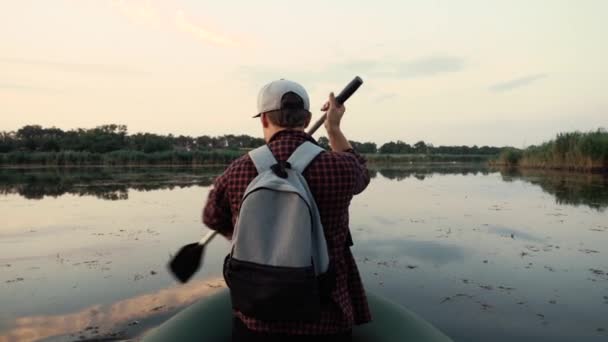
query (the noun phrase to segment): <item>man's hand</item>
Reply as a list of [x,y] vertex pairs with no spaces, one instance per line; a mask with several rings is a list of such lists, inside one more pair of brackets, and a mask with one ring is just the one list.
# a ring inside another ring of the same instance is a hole
[[340,126],[341,120],[345,112],[345,108],[343,104],[339,104],[337,103],[333,92],[329,94],[329,99],[320,110],[326,112],[327,116],[324,124],[326,129],[328,133],[332,131],[339,130]]
[[340,152],[352,149],[352,147],[349,142],[341,131],[340,126],[341,120],[345,112],[345,106],[337,103],[333,92],[329,94],[329,100],[321,109],[322,111],[326,111],[327,116],[324,124],[327,131],[330,144],[332,150]]

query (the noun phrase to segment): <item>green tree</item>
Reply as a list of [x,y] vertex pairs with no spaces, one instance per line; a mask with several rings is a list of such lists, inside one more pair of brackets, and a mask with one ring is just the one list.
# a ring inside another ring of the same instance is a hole
[[17,148],[17,141],[15,137],[15,133],[13,132],[0,132],[0,153],[5,153],[13,151]]
[[19,129],[16,133],[16,137],[21,141],[23,148],[24,146],[27,150],[34,151],[38,149],[44,132],[43,128],[39,125],[27,125]]
[[386,154],[404,154],[411,153],[415,152],[411,145],[408,144],[400,140],[396,142],[391,141],[382,145],[378,151],[379,153]]
[[375,143],[367,142],[363,143],[355,141],[350,141],[351,144],[355,150],[361,153],[376,153],[377,151],[377,147]]
[[414,144],[414,152],[420,154],[427,153],[427,146],[425,142],[423,141],[418,141],[418,142]]

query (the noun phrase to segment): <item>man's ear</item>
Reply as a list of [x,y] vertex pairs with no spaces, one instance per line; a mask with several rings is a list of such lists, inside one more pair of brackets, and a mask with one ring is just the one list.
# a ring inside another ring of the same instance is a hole
[[262,113],[260,117],[262,124],[263,128],[268,128],[269,126],[269,121],[267,117],[266,113]]

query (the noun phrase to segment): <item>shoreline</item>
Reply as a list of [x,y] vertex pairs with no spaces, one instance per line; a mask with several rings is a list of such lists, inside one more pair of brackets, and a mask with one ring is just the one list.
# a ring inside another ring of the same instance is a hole
[[516,165],[505,163],[488,162],[487,166],[494,169],[517,170],[530,170],[551,171],[555,171],[569,173],[592,174],[601,174],[608,175],[608,167],[603,166],[597,167],[592,167],[578,166],[574,167],[570,166],[550,166],[520,165]]
[[[164,168],[168,169],[173,168],[217,168],[229,166],[229,162],[224,164],[70,164],[66,165],[50,164],[8,164],[4,165],[0,164],[0,170],[19,169],[79,169],[83,169],[87,168],[96,169],[106,168],[110,169],[131,168]],[[442,161],[414,160],[396,160],[392,161],[388,160],[368,160],[368,166],[392,166],[427,165],[475,165],[487,167],[489,163],[482,161],[462,161],[448,160]]]
[[174,168],[216,168],[228,166],[230,164],[79,164],[60,165],[54,164],[10,164],[4,165],[0,164],[0,170],[29,169],[83,169],[87,168],[96,169],[109,168],[113,169],[128,168],[167,168],[165,169]]
[[[411,166],[422,166],[426,165],[439,166],[474,165],[499,170],[530,170],[553,171],[587,174],[608,174],[608,166],[601,166],[535,165],[524,165],[500,162],[481,155],[426,155],[406,154],[402,155],[394,154],[380,155],[362,154],[366,159],[370,168],[386,166],[404,167]],[[71,163],[67,164],[43,163],[0,164],[0,170],[20,170],[65,169],[166,169],[191,169],[224,168],[231,163],[214,163],[100,163]]]

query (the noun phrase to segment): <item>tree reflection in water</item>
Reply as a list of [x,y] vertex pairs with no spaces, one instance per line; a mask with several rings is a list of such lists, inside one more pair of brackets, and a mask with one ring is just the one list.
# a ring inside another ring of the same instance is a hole
[[[224,165],[216,167],[120,168],[78,168],[56,169],[0,169],[0,194],[17,194],[29,199],[41,199],[46,196],[57,197],[66,194],[82,196],[93,196],[105,200],[128,200],[129,190],[144,191],[179,188],[194,186],[210,186],[214,178],[223,171]],[[518,180],[540,186],[543,191],[555,197],[557,203],[577,206],[584,205],[602,211],[608,207],[608,175],[537,170],[490,170],[482,164],[465,163],[455,164],[416,164],[381,166],[373,165],[370,170],[371,177],[375,178],[380,176],[392,180],[401,181],[412,177],[421,181],[434,175],[486,175],[499,171],[503,181],[510,182]]]
[[490,172],[489,169],[482,164],[472,163],[458,163],[456,164],[421,164],[395,165],[384,167],[379,167],[376,169],[379,174],[386,178],[399,181],[404,180],[410,177],[413,177],[419,180],[423,180],[436,174],[441,175],[457,174],[464,175],[475,175],[479,174],[486,175]]
[[105,200],[124,200],[128,199],[129,190],[146,191],[165,189],[181,188],[193,186],[210,186],[214,178],[222,171],[224,167],[206,167],[204,168],[81,168],[59,169],[0,169],[0,194],[17,194],[29,199],[41,199],[46,196],[57,197],[67,194],[81,196],[93,196]]
[[584,205],[599,211],[604,211],[608,206],[608,174],[580,173],[527,169],[502,169],[500,171],[503,181],[510,182],[519,180],[540,186],[543,191],[555,197],[556,203],[577,206]]
[[468,175],[486,175],[490,173],[499,172],[504,182],[522,181],[540,186],[543,191],[555,197],[556,203],[576,206],[583,205],[603,212],[608,206],[608,174],[577,173],[569,172],[526,169],[499,169],[493,170],[479,164],[448,164],[436,165],[415,164],[403,166],[381,167],[376,170],[378,174],[391,180],[401,181],[411,177],[421,180],[436,175],[447,175],[451,174]]

